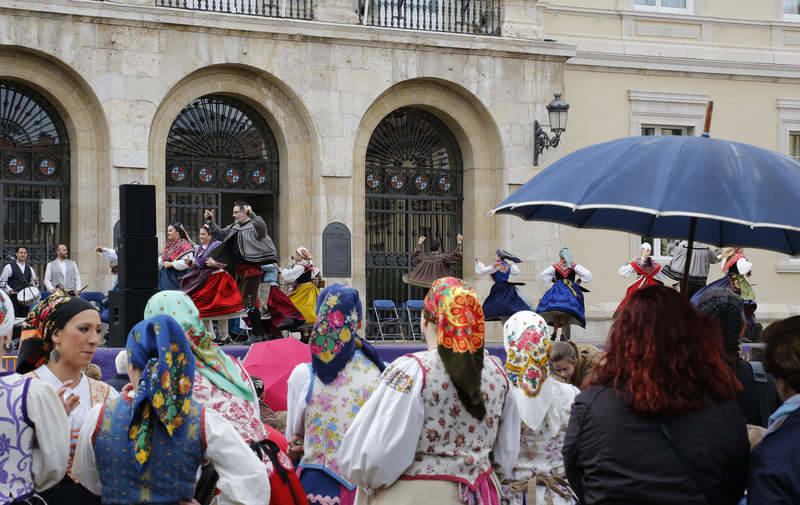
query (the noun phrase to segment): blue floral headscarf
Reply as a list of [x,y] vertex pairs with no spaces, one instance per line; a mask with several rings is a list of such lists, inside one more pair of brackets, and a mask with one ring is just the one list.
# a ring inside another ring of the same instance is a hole
[[127,350],[129,360],[132,365],[143,370],[142,376],[135,393],[128,433],[130,450],[140,475],[146,470],[151,455],[153,432],[156,417],[171,438],[180,434],[185,421],[185,416],[190,412],[195,366],[194,355],[181,325],[170,316],[160,315],[141,321],[128,333]]
[[383,372],[385,367],[374,348],[356,335],[358,324],[363,319],[363,307],[357,290],[346,285],[335,283],[323,290],[317,298],[317,316],[310,341],[313,372],[326,384],[332,382],[347,364],[358,349]]

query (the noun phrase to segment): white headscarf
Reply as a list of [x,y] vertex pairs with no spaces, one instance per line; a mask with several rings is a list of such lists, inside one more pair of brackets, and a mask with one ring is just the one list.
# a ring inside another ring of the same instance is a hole
[[542,317],[532,311],[520,311],[509,318],[504,326],[504,344],[507,355],[505,367],[513,387],[512,391],[519,409],[522,421],[533,430],[541,429],[544,421],[548,419],[546,436],[555,436],[563,422],[562,415],[564,402],[572,403],[578,390],[572,386],[558,382],[550,376],[550,358],[551,342],[547,335],[547,325]]
[[0,338],[4,337],[11,334],[13,330],[15,315],[13,305],[8,295],[4,292],[0,290]]
[[313,258],[310,253],[309,249],[301,246],[296,249],[296,254],[301,257],[301,260],[296,263],[304,266],[312,266],[312,277],[316,277],[319,273],[319,269],[313,264],[312,260]]

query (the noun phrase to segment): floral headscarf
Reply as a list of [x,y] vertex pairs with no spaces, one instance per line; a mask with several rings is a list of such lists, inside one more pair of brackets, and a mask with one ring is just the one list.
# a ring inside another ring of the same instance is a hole
[[313,371],[326,384],[333,381],[359,348],[382,372],[385,367],[374,348],[356,335],[358,324],[363,318],[363,307],[357,290],[345,285],[336,283],[322,290],[317,299],[317,316],[310,341]]
[[520,311],[511,316],[504,325],[504,344],[507,355],[505,366],[515,397],[523,423],[536,430],[546,415],[554,396],[552,386],[553,381],[549,379],[550,371],[549,367],[551,342],[547,335],[547,324],[542,317],[532,311]]
[[316,277],[319,271],[319,269],[315,266],[313,262],[313,258],[309,250],[305,247],[300,246],[296,250],[296,254],[301,257],[301,260],[296,263],[305,267],[310,267],[312,271],[312,277]]
[[67,324],[78,313],[88,310],[97,310],[91,303],[79,297],[70,297],[62,290],[58,289],[53,292],[50,297],[39,302],[27,315],[23,323],[16,371],[22,374],[32,371],[49,361],[49,356],[54,347],[52,339],[53,335]]
[[484,362],[484,314],[476,293],[471,287],[462,280],[452,277],[444,277],[435,281],[424,299],[423,313],[426,320],[438,326],[438,352],[448,374],[455,385],[459,398],[467,411],[475,418],[482,420],[486,412],[481,386],[481,378]]
[[178,232],[179,238],[173,241],[167,241],[161,256],[162,261],[174,261],[178,259],[188,252],[193,251],[194,247],[190,240],[187,232],[181,223],[177,222],[174,222],[170,224]]
[[128,434],[130,451],[140,475],[146,470],[151,455],[154,424],[156,417],[171,438],[181,433],[191,406],[195,361],[182,327],[172,317],[160,315],[139,322],[129,333],[127,341],[127,352],[130,363],[143,371],[134,396]]
[[0,291],[0,338],[11,334],[13,330],[14,320],[15,316],[12,302],[6,292]]
[[158,315],[167,315],[173,317],[182,327],[188,339],[197,362],[197,371],[203,375],[220,388],[232,394],[253,402],[255,398],[249,386],[241,377],[240,370],[228,355],[213,342],[213,337],[206,329],[205,325],[200,321],[199,312],[189,296],[180,291],[168,290],[157,293],[150,298],[145,308],[144,317],[148,318]]

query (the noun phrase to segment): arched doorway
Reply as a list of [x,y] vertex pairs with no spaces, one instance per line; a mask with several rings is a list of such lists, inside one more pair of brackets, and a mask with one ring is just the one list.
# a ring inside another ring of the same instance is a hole
[[[2,210],[2,228],[3,260],[13,255],[18,247],[23,246],[28,249],[28,262],[34,267],[39,278],[43,278],[50,251],[59,243],[69,244],[69,183],[70,175],[69,142],[64,123],[54,107],[42,96],[24,85],[0,79],[0,187],[3,203]],[[54,199],[60,202],[60,218],[58,223],[40,223],[41,199]]]
[[[366,275],[368,304],[377,299],[390,299],[399,305],[410,299],[421,299],[426,291],[403,284],[402,275],[413,269],[413,250],[419,235],[426,235],[429,244],[432,239],[441,241],[443,250],[453,250],[456,246],[456,238],[462,227],[463,171],[461,152],[454,136],[444,123],[431,113],[417,108],[405,107],[393,111],[380,122],[370,137],[366,157],[365,191]],[[460,265],[455,274],[461,275]]]
[[250,106],[234,98],[218,95],[208,95],[195,100],[182,110],[173,123],[168,135],[166,149],[167,223],[177,221],[183,224],[192,237],[196,237],[197,231],[204,222],[203,212],[207,209],[216,209],[217,221],[222,227],[232,222],[231,213],[235,200],[246,200],[252,205],[255,212],[265,220],[270,235],[277,236],[277,211],[279,157],[275,138],[265,120]]

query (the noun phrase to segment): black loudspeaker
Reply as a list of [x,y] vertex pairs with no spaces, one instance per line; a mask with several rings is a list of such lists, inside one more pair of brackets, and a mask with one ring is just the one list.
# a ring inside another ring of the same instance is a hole
[[119,186],[120,204],[120,231],[122,237],[154,237],[156,233],[156,214],[155,185],[124,184]]
[[158,284],[158,269],[157,260],[158,254],[156,237],[128,237],[123,235],[120,239],[118,252],[119,256],[119,289],[129,288],[136,289],[155,289]]
[[157,291],[154,289],[121,289],[109,292],[109,306],[108,321],[110,333],[107,347],[125,347],[128,334],[133,326],[144,319],[144,310],[148,300]]

